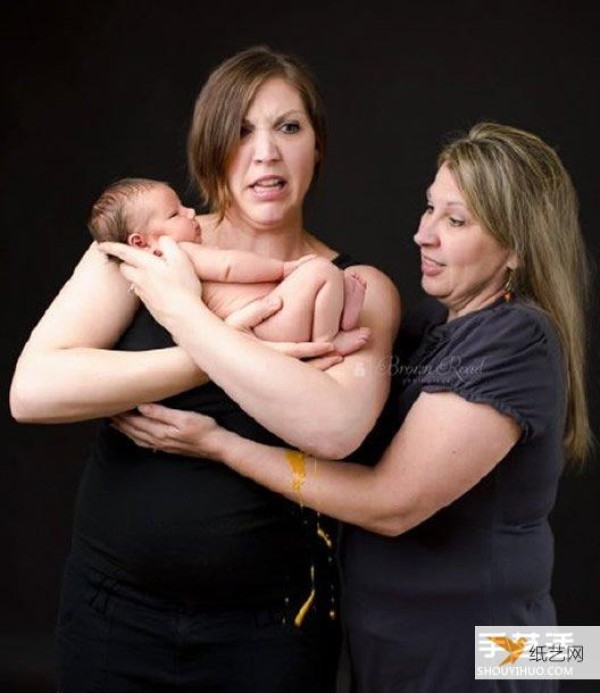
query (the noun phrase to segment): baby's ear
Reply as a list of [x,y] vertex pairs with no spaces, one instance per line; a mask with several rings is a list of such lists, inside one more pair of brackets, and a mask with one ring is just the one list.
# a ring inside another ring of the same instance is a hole
[[134,247],[141,248],[146,248],[147,244],[143,236],[139,233],[133,233],[128,236],[127,240],[127,244]]

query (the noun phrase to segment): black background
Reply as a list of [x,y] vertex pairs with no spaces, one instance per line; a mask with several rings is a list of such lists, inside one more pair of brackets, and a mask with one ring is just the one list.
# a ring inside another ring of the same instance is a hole
[[[327,104],[331,147],[321,182],[309,202],[306,226],[329,244],[379,266],[395,280],[408,306],[420,296],[417,254],[412,238],[423,206],[424,190],[434,174],[435,158],[444,137],[486,118],[533,130],[558,149],[580,194],[582,227],[593,258],[598,258],[598,162],[600,10],[573,1],[383,3],[365,2],[355,9],[333,2],[141,2],[106,0],[102,3],[60,2],[4,2],[0,11],[3,76],[1,195],[1,235],[3,317],[3,392],[7,393],[15,360],[30,331],[90,241],[84,224],[91,203],[109,181],[129,174],[167,179],[189,203],[196,204],[185,169],[185,139],[194,97],[210,71],[221,59],[258,42],[305,58],[318,77]],[[8,691],[51,691],[51,639],[62,563],[68,545],[75,489],[95,423],[45,427],[15,424],[10,418],[5,394],[2,411],[3,458],[0,468],[0,689]],[[584,472],[564,477],[552,520],[556,538],[554,594],[561,624],[600,624],[600,475],[595,455]],[[593,422],[598,432],[598,341],[595,333],[589,378]],[[563,683],[563,691],[600,691],[599,682]],[[598,311],[594,310],[590,327],[597,333]]]

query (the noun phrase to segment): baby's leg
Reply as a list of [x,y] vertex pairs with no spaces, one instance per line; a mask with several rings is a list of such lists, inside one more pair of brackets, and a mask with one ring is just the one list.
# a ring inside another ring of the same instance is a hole
[[342,271],[325,258],[318,257],[304,263],[283,280],[272,293],[283,298],[283,306],[279,312],[254,328],[254,332],[259,338],[271,341],[330,341],[339,332],[341,316],[344,306],[344,275]]
[[351,330],[357,327],[359,318],[363,306],[367,286],[366,282],[358,273],[350,269],[344,270],[344,305],[341,320],[341,329],[346,331]]

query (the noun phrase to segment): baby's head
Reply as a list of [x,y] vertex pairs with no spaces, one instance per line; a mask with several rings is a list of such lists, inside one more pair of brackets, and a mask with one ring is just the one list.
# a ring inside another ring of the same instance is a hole
[[93,205],[88,227],[95,241],[115,241],[154,251],[158,238],[163,235],[168,235],[176,241],[200,242],[200,229],[195,217],[195,209],[184,207],[174,190],[164,182],[140,178],[125,178],[114,183],[107,188]]

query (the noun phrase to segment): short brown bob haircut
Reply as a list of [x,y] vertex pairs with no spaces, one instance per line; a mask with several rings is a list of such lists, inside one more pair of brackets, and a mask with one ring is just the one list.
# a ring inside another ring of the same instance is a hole
[[240,134],[243,120],[257,91],[267,79],[279,77],[283,78],[298,90],[315,133],[316,147],[319,155],[313,180],[317,175],[326,150],[326,129],[324,108],[315,79],[307,66],[295,57],[274,51],[263,45],[248,48],[232,56],[214,69],[197,97],[188,138],[188,165],[191,176],[209,210],[217,213],[222,221],[230,201],[230,197],[226,179],[228,164],[240,141]]

